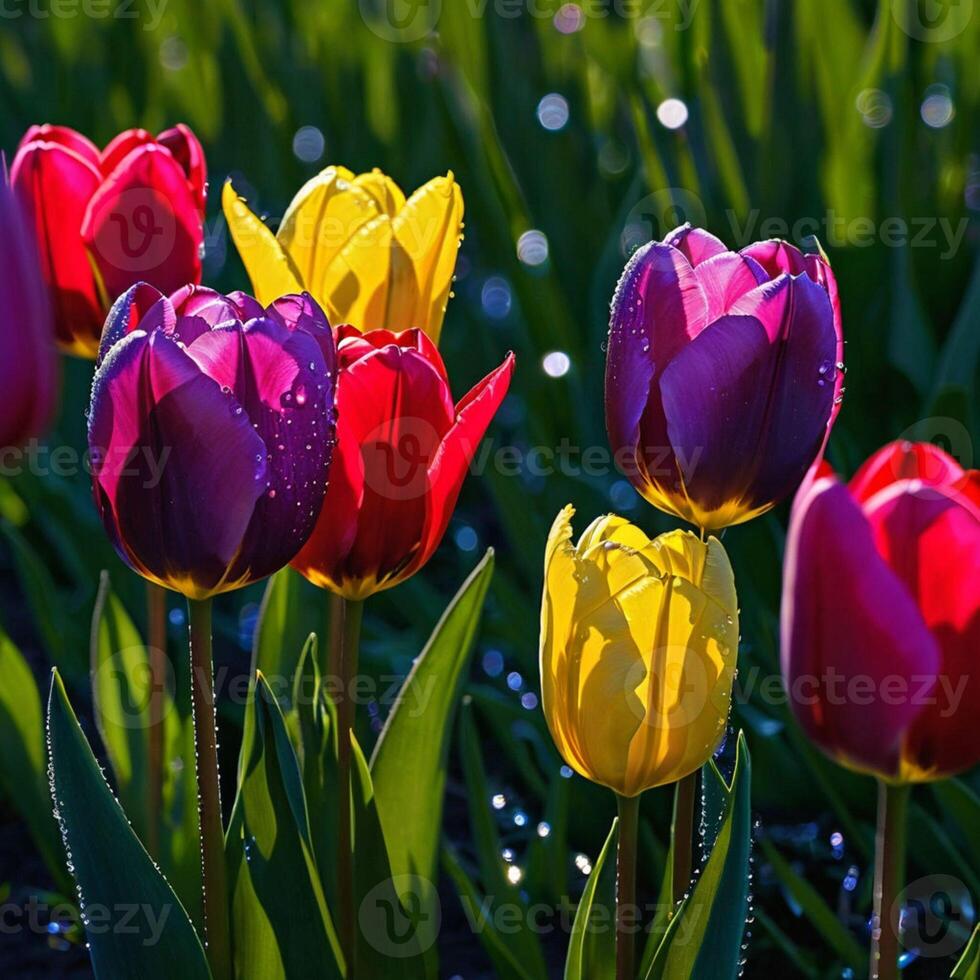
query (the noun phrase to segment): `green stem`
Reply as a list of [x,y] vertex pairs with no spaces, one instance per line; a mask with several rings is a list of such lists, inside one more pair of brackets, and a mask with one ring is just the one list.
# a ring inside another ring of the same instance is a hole
[[160,859],[160,816],[162,811],[163,755],[164,728],[163,719],[164,697],[167,674],[167,650],[166,590],[154,583],[146,582],[148,624],[147,641],[150,676],[149,727],[148,731],[146,800],[147,804],[147,850],[153,858]]
[[616,896],[616,980],[635,980],[635,933],[638,925],[635,896],[636,888],[636,860],[640,796],[626,797],[617,795],[617,802],[619,818],[618,829]]
[[338,808],[338,848],[337,863],[340,937],[347,964],[347,980],[352,980],[356,972],[356,953],[354,907],[354,861],[352,831],[351,778],[352,754],[352,739],[355,721],[355,706],[351,693],[352,682],[357,674],[363,601],[342,599],[342,628],[338,672],[340,679],[337,708],[338,722]]
[[196,757],[206,952],[214,980],[231,980],[230,935],[218,764],[215,699],[213,685],[211,600],[188,600],[190,627],[191,687]]
[[895,903],[904,886],[907,830],[907,817],[910,789],[909,785],[891,785],[879,780],[875,862],[874,893],[870,971],[871,980],[897,980],[899,973],[898,965],[900,932],[900,910]]
[[672,824],[673,857],[672,874],[673,901],[675,905],[683,899],[688,890],[692,874],[692,840],[698,772],[696,771],[676,782]]
[[329,593],[328,626],[328,643],[325,655],[321,662],[321,674],[325,679],[330,677],[330,682],[327,686],[328,690],[332,690],[336,678],[340,676],[341,655],[343,640],[344,610],[344,598],[336,593]]

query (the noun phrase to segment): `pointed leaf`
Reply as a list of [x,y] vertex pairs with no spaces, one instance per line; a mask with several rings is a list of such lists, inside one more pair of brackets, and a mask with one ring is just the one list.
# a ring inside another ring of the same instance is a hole
[[237,977],[260,980],[343,977],[341,956],[313,857],[307,811],[298,765],[279,706],[263,675],[259,674],[247,707],[239,773],[239,790],[226,839]]
[[373,754],[370,769],[394,874],[416,874],[433,879],[436,869],[449,744],[452,731],[452,716],[459,698],[493,568],[493,552],[489,549],[447,608],[425,648],[406,679]]
[[605,844],[596,861],[577,909],[570,939],[563,980],[612,980],[615,976],[616,944],[615,912],[617,820],[614,820]]
[[[740,970],[742,940],[748,908],[749,864],[751,841],[750,785],[751,781],[750,759],[744,735],[740,733],[735,767],[731,785],[725,784],[727,799],[725,811],[711,853],[694,889],[681,905],[672,919],[645,980],[680,980],[692,977],[711,977],[715,980],[735,980]],[[702,769],[703,779],[722,778],[711,765]]]
[[143,980],[209,980],[210,976],[203,949],[181,903],[138,840],[106,782],[72,710],[58,672],[54,670],[48,708],[51,784],[69,862],[77,881],[79,897],[94,972],[98,980],[139,977]]

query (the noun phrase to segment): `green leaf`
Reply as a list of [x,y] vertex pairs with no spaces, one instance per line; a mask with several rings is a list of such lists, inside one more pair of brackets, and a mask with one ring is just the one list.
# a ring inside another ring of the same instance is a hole
[[786,860],[768,839],[762,838],[761,846],[776,875],[802,909],[810,923],[834,951],[838,957],[854,970],[861,971],[866,965],[866,953],[850,932],[840,921],[812,885],[795,872]]
[[43,716],[39,692],[31,669],[9,637],[0,628],[0,746],[0,784],[24,820],[47,865],[64,891],[71,891],[70,878],[66,872],[58,838],[57,826],[52,816],[52,808],[47,779]]
[[570,939],[563,980],[613,980],[615,973],[616,946],[615,911],[617,820],[614,819],[610,832],[596,861],[577,909]]
[[148,823],[147,794],[150,709],[153,681],[148,656],[142,637],[119,600],[111,591],[108,572],[103,570],[92,620],[91,641],[91,674],[95,720],[112,768],[120,801],[139,836],[144,839]]
[[980,976],[980,924],[974,930],[970,940],[963,954],[951,973],[951,980],[978,980]]
[[111,792],[71,708],[58,670],[53,673],[47,720],[51,757],[51,785],[70,868],[75,874],[94,973],[101,980],[136,977],[146,980],[208,980],[210,974],[201,944],[180,901],[150,859]]
[[315,866],[306,804],[298,765],[278,703],[263,676],[259,674],[246,710],[244,732],[239,769],[239,788],[226,838],[236,975],[243,980],[298,980],[302,978],[342,978],[342,957]]
[[432,879],[436,871],[442,808],[453,714],[459,698],[494,565],[492,550],[488,550],[447,608],[404,683],[374,751],[370,770],[394,875],[415,874]]
[[711,763],[702,770],[703,779],[716,779],[722,783],[727,798],[725,810],[711,853],[693,890],[680,906],[671,921],[645,980],[685,980],[690,977],[710,977],[714,980],[735,979],[740,972],[741,948],[748,906],[749,868],[752,829],[750,804],[751,764],[744,734],[740,732],[735,766],[731,785],[726,784],[717,769]]
[[931,788],[942,812],[949,816],[956,825],[969,850],[974,865],[980,871],[980,839],[976,831],[980,824],[980,798],[960,779],[947,779],[931,784]]
[[355,967],[357,976],[410,980],[428,975],[424,953],[434,957],[439,921],[433,910],[436,906],[436,890],[432,878],[416,874],[393,873],[379,817],[370,770],[356,739],[352,736],[353,762],[351,775],[354,860],[354,881],[357,946]]
[[299,657],[310,633],[310,623],[315,624],[319,636],[328,637],[327,624],[328,593],[315,587],[296,571],[287,566],[270,577],[262,600],[253,643],[252,677],[258,669],[268,678],[275,680],[277,684],[291,680],[295,675]]

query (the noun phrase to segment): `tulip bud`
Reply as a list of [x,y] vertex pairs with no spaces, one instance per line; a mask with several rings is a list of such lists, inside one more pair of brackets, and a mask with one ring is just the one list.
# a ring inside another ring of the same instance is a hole
[[738,611],[733,572],[726,552],[716,537],[704,542],[690,532],[674,531],[649,540],[641,530],[615,515],[597,519],[574,546],[571,542],[573,509],[567,506],[557,517],[547,541],[541,623],[540,662],[543,709],[552,737],[565,761],[580,774],[627,797],[683,778],[705,764],[716,748],[727,725],[738,642]]
[[634,253],[620,280],[612,304],[606,376],[606,415],[609,438],[621,465],[638,492],[657,507],[708,530],[743,522],[769,509],[793,491],[822,450],[842,397],[843,343],[836,284],[828,264],[819,256],[805,255],[784,242],[761,242],[735,254],[707,232],[684,225],[661,242],[652,242]]
[[980,549],[980,471],[964,471],[950,456],[928,444],[891,443],[873,456],[846,486],[826,467],[805,482],[794,503],[785,557],[782,617],[782,670],[792,709],[807,735],[842,765],[892,781],[913,782],[935,779],[961,772],[980,762],[977,722],[980,709]]
[[361,599],[408,579],[429,560],[444,535],[471,460],[507,390],[514,367],[513,354],[454,406],[444,364],[432,341],[419,330],[396,334],[379,329],[363,335],[346,325],[338,331],[337,448],[322,516],[309,540],[292,565],[311,581],[351,599]]
[[3,392],[3,411],[0,417],[0,449],[19,446],[40,433],[53,414],[57,396],[58,368],[49,306],[33,242],[20,209],[4,177],[0,175],[0,285],[0,307],[4,312],[0,323],[0,388]]
[[462,194],[451,172],[445,177],[435,177],[407,199],[395,182],[377,170],[356,176],[346,168],[330,166],[306,183],[295,196],[274,236],[227,182],[223,194],[223,207],[233,237],[260,301],[282,289],[306,289],[320,302],[332,321],[348,323],[363,331],[385,328],[397,332],[417,327],[438,343],[460,244],[463,213]]
[[286,565],[304,544],[320,514],[334,439],[336,361],[333,337],[322,311],[308,296],[283,296],[265,309],[244,293],[222,294],[190,285],[167,298],[141,283],[118,299],[107,320],[92,390],[88,429],[95,499],[107,531],[121,557],[142,576],[197,600],[253,583]]
[[68,352],[94,358],[105,316],[111,302],[137,281],[146,281],[168,294],[188,282],[200,282],[206,173],[203,151],[191,130],[182,124],[155,137],[141,128],[122,132],[101,152],[85,137],[66,126],[33,126],[23,137],[11,168],[11,182],[30,216],[55,310],[58,341]]

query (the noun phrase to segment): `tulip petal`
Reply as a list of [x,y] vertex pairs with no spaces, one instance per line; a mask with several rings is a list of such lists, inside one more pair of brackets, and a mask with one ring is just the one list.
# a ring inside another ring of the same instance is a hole
[[303,283],[291,260],[269,228],[252,212],[243,198],[238,195],[229,179],[225,183],[222,193],[222,207],[233,240],[251,281],[254,293],[260,304],[267,305],[282,294],[302,292]]
[[[867,501],[864,509],[879,552],[913,597],[924,620],[938,644],[941,656],[940,684],[932,693],[932,698],[911,726],[903,753],[903,776],[915,780],[944,777],[964,771],[980,761],[980,752],[975,735],[980,703],[980,679],[976,675],[977,652],[980,648],[980,509],[955,486],[914,479],[896,482]],[[921,464],[935,475],[936,464],[959,469],[948,456],[945,461],[928,452],[901,452],[902,457],[912,465]]]
[[663,467],[670,475],[675,472],[657,380],[670,362],[707,325],[707,302],[701,284],[685,256],[673,247],[653,242],[638,250],[625,268],[612,302],[605,385],[605,405],[607,429],[619,465],[630,475],[638,472],[655,481],[660,474],[649,469]]
[[687,223],[670,232],[664,239],[664,244],[676,248],[687,258],[691,265],[696,267],[710,258],[729,251],[724,243],[716,237],[703,229],[693,227]]
[[63,144],[35,142],[23,146],[14,160],[11,171],[11,183],[34,231],[45,279],[52,291],[58,341],[66,350],[89,357],[93,356],[97,348],[103,320],[103,308],[79,231],[90,200],[97,190],[101,178],[95,166],[86,158]]
[[285,565],[307,540],[320,514],[332,446],[333,381],[316,338],[302,331],[291,331],[274,319],[262,317],[242,325],[238,320],[205,333],[188,346],[187,353],[204,372],[233,396],[231,411],[244,414],[265,445],[260,464],[266,468],[264,493],[257,503],[237,559],[229,572],[229,579],[255,581]]
[[964,476],[964,471],[955,459],[931,443],[914,443],[906,441],[895,441],[884,446],[866,460],[849,482],[849,488],[854,498],[863,504],[880,492],[898,481],[915,480],[929,486],[944,486],[952,484]]
[[740,297],[768,280],[763,268],[752,259],[732,252],[724,252],[713,256],[695,267],[695,274],[704,291],[708,306],[707,321],[712,322],[727,312]]
[[134,150],[156,142],[152,134],[147,130],[140,128],[132,128],[119,133],[105,148],[100,155],[99,167],[103,175],[108,177],[123,160]]
[[54,329],[48,297],[42,278],[35,246],[22,212],[4,176],[0,175],[0,270],[0,308],[5,312],[0,327],[0,344],[4,353],[0,360],[0,389],[3,393],[4,409],[0,417],[0,449],[23,444],[32,437],[41,435],[56,406],[57,396],[58,362],[54,339]]
[[182,169],[166,149],[149,143],[130,152],[104,181],[92,198],[82,226],[82,236],[97,268],[105,291],[110,298],[116,298],[135,281],[142,279],[152,283],[163,292],[170,293],[189,282],[199,282],[201,275],[202,218]]
[[191,186],[198,209],[203,213],[206,205],[207,183],[206,161],[203,149],[196,136],[190,128],[184,124],[178,124],[172,128],[160,133],[157,138],[157,142],[168,149],[182,168]]
[[357,187],[367,192],[374,200],[378,207],[380,213],[393,217],[404,207],[406,202],[405,195],[395,181],[376,168],[370,172],[357,175],[352,182]]
[[756,261],[765,271],[769,279],[775,279],[784,274],[796,276],[807,272],[806,255],[793,245],[780,239],[771,239],[754,243],[741,250],[740,254]]
[[430,508],[421,546],[406,570],[406,575],[411,574],[427,562],[442,540],[454,509],[466,475],[477,449],[508,390],[515,366],[514,354],[509,353],[502,364],[473,388],[457,405],[454,424],[445,435],[429,468]]
[[691,503],[691,518],[702,526],[714,528],[743,521],[771,507],[794,490],[821,449],[835,398],[830,380],[836,346],[829,301],[824,290],[807,278],[784,277],[744,296],[733,308],[733,314],[714,322],[671,361],[660,383],[670,442],[680,467],[685,491]]
[[98,169],[100,161],[100,154],[98,148],[84,135],[69,127],[47,124],[30,126],[18,146],[18,151],[33,142],[46,142],[58,144],[70,150]]
[[436,177],[414,192],[392,221],[393,237],[392,272],[385,325],[392,329],[419,328],[438,344],[459,251],[464,208],[462,194],[451,173],[445,177]]
[[177,320],[172,303],[158,290],[144,281],[130,287],[114,302],[105,321],[95,366],[100,366],[111,348],[124,337],[138,329],[148,333],[158,328],[171,333]]
[[89,425],[89,445],[96,463],[95,488],[97,505],[119,554],[142,575],[196,599],[234,586],[224,579],[266,484],[265,445],[243,413],[235,413],[234,399],[222,392],[218,383],[204,375],[187,353],[159,329],[148,335],[137,330],[113,346],[95,375]]
[[[845,487],[832,478],[821,478],[804,485],[794,505],[787,542],[784,570],[782,616],[782,668],[793,711],[807,735],[831,755],[854,768],[891,777],[898,775],[902,737],[923,709],[910,695],[932,684],[940,664],[939,651],[907,588],[878,554],[868,522]],[[904,695],[895,696],[896,685],[904,685]]]
[[331,166],[326,168],[306,183],[294,197],[283,218],[276,236],[281,247],[288,256],[302,283],[313,295],[322,298],[329,317],[344,322],[349,318],[339,314],[330,304],[331,293],[324,283],[328,268],[339,253],[360,231],[363,226],[378,216],[379,208],[371,194],[354,183],[354,176],[347,168]]

